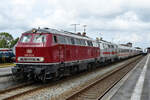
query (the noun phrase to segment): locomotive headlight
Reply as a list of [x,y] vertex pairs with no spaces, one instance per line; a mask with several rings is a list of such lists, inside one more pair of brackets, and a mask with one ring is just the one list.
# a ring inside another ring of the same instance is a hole
[[19,61],[23,61],[23,58],[19,57],[16,59]]
[[44,57],[19,57],[16,59],[20,62],[43,62],[44,61]]
[[33,29],[32,32],[35,33],[38,31],[35,29]]
[[44,58],[43,57],[39,57],[38,59],[37,57],[37,61],[43,62],[44,60]]

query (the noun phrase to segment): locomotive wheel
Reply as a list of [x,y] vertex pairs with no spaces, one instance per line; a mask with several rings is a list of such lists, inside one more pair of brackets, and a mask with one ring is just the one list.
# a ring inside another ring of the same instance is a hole
[[78,66],[74,66],[73,68],[74,70],[74,74],[76,74],[80,71],[79,70]]
[[74,75],[78,73],[79,71],[79,70],[78,66],[72,66],[70,69],[70,74]]
[[53,80],[55,81],[60,80],[63,76],[61,73],[61,71],[56,71],[58,72],[54,73],[53,73],[52,77],[53,75]]
[[98,64],[99,63],[92,63],[91,65],[92,69],[96,69],[96,68]]
[[73,66],[70,66],[70,75],[73,75],[74,73],[74,71]]
[[92,64],[89,63],[87,66],[87,70],[90,71],[92,70]]
[[39,77],[38,79],[37,75],[35,75],[34,78],[35,81],[39,81]]
[[15,81],[19,81],[21,79],[15,75],[12,75],[12,79]]
[[26,78],[25,75],[19,74],[13,74],[12,72],[12,78],[14,81],[27,80],[27,76]]
[[46,83],[46,74],[44,74],[43,76],[42,74],[41,81],[44,83]]

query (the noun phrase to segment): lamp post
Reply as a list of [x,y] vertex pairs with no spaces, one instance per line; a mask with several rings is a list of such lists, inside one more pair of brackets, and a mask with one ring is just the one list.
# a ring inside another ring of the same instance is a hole
[[77,25],[81,25],[79,24],[71,24],[71,26],[74,26],[74,31],[76,34],[76,29]]
[[86,32],[86,29],[87,25],[83,25],[83,31]]

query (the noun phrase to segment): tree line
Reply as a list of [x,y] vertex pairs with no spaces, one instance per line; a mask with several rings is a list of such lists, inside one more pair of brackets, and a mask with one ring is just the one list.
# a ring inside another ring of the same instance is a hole
[[12,35],[6,32],[1,32],[0,35],[0,48],[10,48],[14,47],[14,46],[17,42],[19,39],[19,37],[15,39],[12,37]]

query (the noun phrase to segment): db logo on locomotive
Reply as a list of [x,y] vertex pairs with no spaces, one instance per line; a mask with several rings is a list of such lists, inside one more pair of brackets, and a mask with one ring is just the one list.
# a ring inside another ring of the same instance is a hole
[[28,49],[27,48],[26,53],[32,53],[32,49]]

